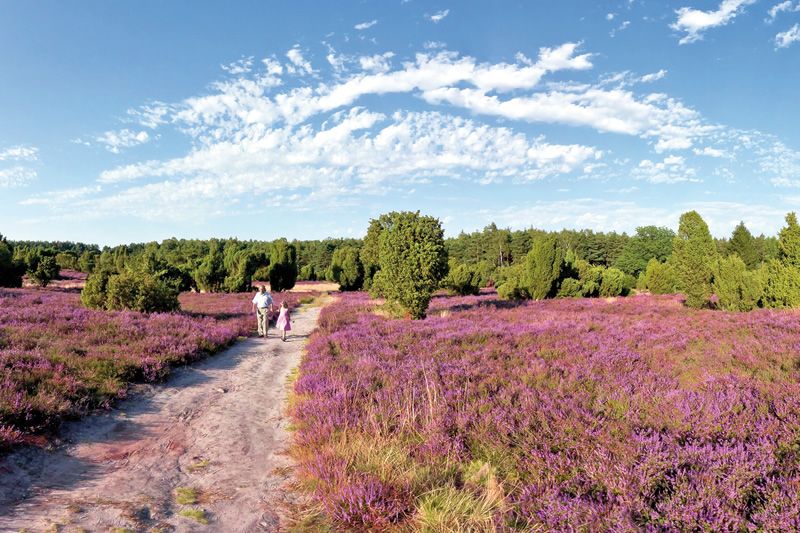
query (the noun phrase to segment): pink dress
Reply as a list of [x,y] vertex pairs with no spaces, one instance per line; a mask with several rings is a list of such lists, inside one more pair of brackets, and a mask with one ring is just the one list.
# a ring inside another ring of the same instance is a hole
[[281,307],[279,316],[276,323],[276,329],[284,331],[291,331],[291,323],[288,308]]

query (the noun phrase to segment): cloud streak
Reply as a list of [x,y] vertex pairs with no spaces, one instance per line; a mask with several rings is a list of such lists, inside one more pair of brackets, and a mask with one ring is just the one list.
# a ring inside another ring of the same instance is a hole
[[707,30],[728,24],[745,10],[746,6],[753,4],[756,0],[722,0],[717,9],[712,11],[705,11],[687,7],[682,7],[676,11],[677,19],[670,27],[675,30],[686,34],[678,42],[683,45],[696,42],[703,39],[703,35]]

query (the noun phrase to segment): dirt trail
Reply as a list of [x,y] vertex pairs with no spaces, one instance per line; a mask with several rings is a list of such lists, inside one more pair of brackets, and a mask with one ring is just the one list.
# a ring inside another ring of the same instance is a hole
[[[249,339],[199,363],[176,371],[166,383],[147,387],[108,412],[66,425],[61,435],[68,444],[50,452],[39,449],[23,449],[0,460],[0,531],[41,531],[59,524],[58,531],[109,531],[119,527],[141,532],[160,527],[162,531],[278,531],[289,495],[284,488],[291,471],[291,462],[285,454],[288,422],[284,413],[288,374],[298,365],[305,339],[314,327],[320,309],[312,307],[295,312],[291,339],[282,343],[273,328],[270,339]],[[175,489],[181,487],[196,489],[199,502],[195,505],[181,505],[176,502]],[[202,509],[207,513],[208,526],[180,514],[181,510]]]

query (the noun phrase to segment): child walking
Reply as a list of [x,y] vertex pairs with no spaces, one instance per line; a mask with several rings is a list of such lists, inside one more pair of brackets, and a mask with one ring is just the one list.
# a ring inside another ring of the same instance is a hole
[[279,316],[276,323],[276,328],[282,332],[282,341],[286,342],[286,332],[291,330],[291,322],[288,305],[285,299],[281,304]]

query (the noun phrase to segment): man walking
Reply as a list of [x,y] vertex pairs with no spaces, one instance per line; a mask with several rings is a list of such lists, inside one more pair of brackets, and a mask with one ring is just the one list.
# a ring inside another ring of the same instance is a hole
[[266,291],[266,288],[263,284],[252,300],[252,308],[256,315],[258,327],[258,333],[259,337],[268,337],[269,317],[273,310],[273,301],[270,293]]

